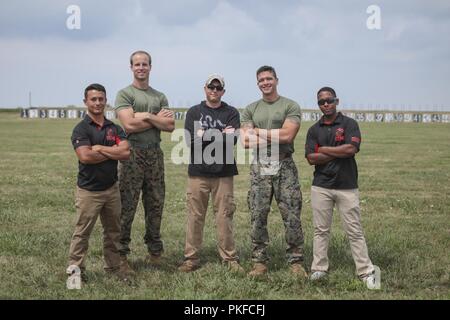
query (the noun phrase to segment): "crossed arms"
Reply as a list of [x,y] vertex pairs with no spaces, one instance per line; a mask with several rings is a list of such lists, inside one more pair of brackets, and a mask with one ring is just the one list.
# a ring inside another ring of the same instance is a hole
[[175,122],[173,116],[173,111],[166,109],[161,109],[157,115],[147,112],[140,112],[134,113],[132,108],[127,108],[121,110],[117,112],[118,117],[127,133],[136,133],[144,131],[151,128],[157,128],[162,131],[171,132],[175,129]]
[[350,144],[345,144],[333,147],[329,146],[323,146],[317,148],[316,152],[307,155],[307,160],[310,165],[321,165],[329,162],[337,158],[348,158],[353,156],[357,153],[357,149],[354,145]]
[[111,146],[98,145],[90,146],[81,146],[75,149],[76,154],[80,162],[84,164],[95,164],[100,163],[106,161],[110,159],[115,160],[128,160],[130,155],[130,150],[128,141],[124,140],[117,145]]
[[246,149],[250,148],[254,148],[258,146],[262,147],[270,144],[273,140],[277,139],[279,141],[273,141],[282,144],[288,144],[293,142],[300,128],[300,123],[286,118],[281,129],[267,129],[255,128],[252,123],[246,123],[242,126],[241,131],[241,140],[242,144]]

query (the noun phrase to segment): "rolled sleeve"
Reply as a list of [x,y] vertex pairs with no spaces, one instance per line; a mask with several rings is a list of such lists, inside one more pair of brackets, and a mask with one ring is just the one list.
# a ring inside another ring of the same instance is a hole
[[357,149],[359,152],[361,141],[361,135],[358,123],[357,122],[353,120],[354,121],[350,121],[346,129],[345,140],[345,144],[349,144],[354,145]]
[[165,109],[169,109],[169,103],[167,98],[163,93],[160,101],[160,108],[163,109],[163,108]]
[[77,149],[78,147],[85,146],[91,146],[91,142],[87,134],[81,130],[78,127],[74,129],[71,137],[71,141],[74,149]]
[[249,109],[249,107],[246,107],[242,113],[240,120],[241,126],[244,124],[250,124],[254,126],[253,118],[253,114],[252,113]]
[[290,105],[287,110],[286,118],[299,124],[301,123],[301,118],[302,118],[301,114],[301,110],[300,106],[296,103],[294,103]]
[[127,140],[127,138],[126,134],[122,128],[118,125],[115,125],[117,129],[117,137],[121,140],[119,141]]
[[133,97],[129,96],[124,90],[122,90],[117,93],[117,94],[115,102],[115,106],[114,108],[116,112],[117,112],[124,109],[131,108],[129,107],[133,108],[134,104],[134,100]]
[[305,145],[305,158],[308,154],[315,153],[316,151],[316,147],[318,147],[318,141],[314,132],[313,128],[310,128],[307,133],[307,135]]

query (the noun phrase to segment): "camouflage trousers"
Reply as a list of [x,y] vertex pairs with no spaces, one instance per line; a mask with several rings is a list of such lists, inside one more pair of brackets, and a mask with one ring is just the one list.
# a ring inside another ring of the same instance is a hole
[[303,245],[304,241],[300,217],[302,205],[302,196],[299,181],[297,168],[292,158],[287,158],[280,161],[281,168],[276,175],[261,175],[261,164],[255,164],[251,165],[251,183],[247,198],[251,216],[252,261],[257,262],[266,263],[269,259],[267,252],[267,247],[269,243],[269,236],[267,228],[267,221],[271,206],[273,196],[275,196],[283,221],[285,229],[285,240],[287,244],[286,252],[286,256],[288,263],[294,263],[303,261]]
[[160,233],[161,220],[163,211],[165,195],[164,166],[164,156],[161,148],[146,149],[132,148],[129,160],[120,162],[119,169],[119,180],[122,206],[121,219],[120,254],[125,255],[130,254],[131,230],[140,196],[142,189],[142,200],[144,209],[145,227],[145,231],[144,240],[149,252],[154,255],[160,255],[163,251],[163,244]]

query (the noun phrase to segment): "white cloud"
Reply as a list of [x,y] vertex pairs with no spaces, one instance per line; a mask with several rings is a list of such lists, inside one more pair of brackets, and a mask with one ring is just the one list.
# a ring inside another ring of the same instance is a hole
[[[166,93],[173,104],[180,105],[194,104],[203,98],[202,86],[207,75],[213,72],[223,73],[227,81],[226,101],[242,106],[258,98],[260,94],[255,83],[255,71],[261,64],[270,64],[276,68],[280,77],[280,93],[312,106],[317,89],[324,84],[335,86],[343,99],[353,103],[392,104],[408,100],[416,104],[441,104],[450,99],[446,78],[450,69],[450,46],[445,39],[450,30],[450,5],[442,1],[429,1],[426,5],[418,1],[377,1],[382,13],[382,30],[373,32],[366,28],[367,8],[373,1],[348,0],[337,2],[323,1],[290,1],[277,2],[256,0],[236,1],[179,0],[164,2],[135,0],[131,1],[41,1],[19,1],[2,3],[0,13],[0,43],[1,49],[0,106],[27,105],[28,91],[32,90],[35,103],[41,105],[63,105],[80,103],[84,86],[91,82],[99,82],[106,85],[110,101],[114,99],[115,92],[131,82],[128,59],[131,52],[138,49],[149,50],[153,56],[152,85]],[[82,30],[78,32],[65,29],[66,7],[70,4],[79,4],[82,11]]]

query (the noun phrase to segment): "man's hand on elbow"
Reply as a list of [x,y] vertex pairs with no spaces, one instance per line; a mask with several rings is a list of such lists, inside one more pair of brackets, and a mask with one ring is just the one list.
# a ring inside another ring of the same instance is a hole
[[93,146],[92,146],[91,150],[95,152],[101,153],[101,152],[103,148],[103,146],[101,145],[95,145]]
[[165,108],[161,109],[158,113],[157,116],[159,116],[167,118],[173,118],[174,114],[174,112],[168,109],[163,109]]
[[310,165],[316,165],[316,161],[315,161],[314,157],[318,158],[318,153],[311,153],[306,156],[306,158],[307,160]]
[[343,158],[350,157],[354,156],[356,154],[357,150],[357,149],[354,145],[350,144],[346,144],[339,146],[333,147],[327,146],[329,147],[319,147],[318,150],[319,153],[323,153],[330,156]]
[[175,125],[174,123],[170,123],[166,128],[166,130],[162,130],[168,132],[173,132],[175,129]]

